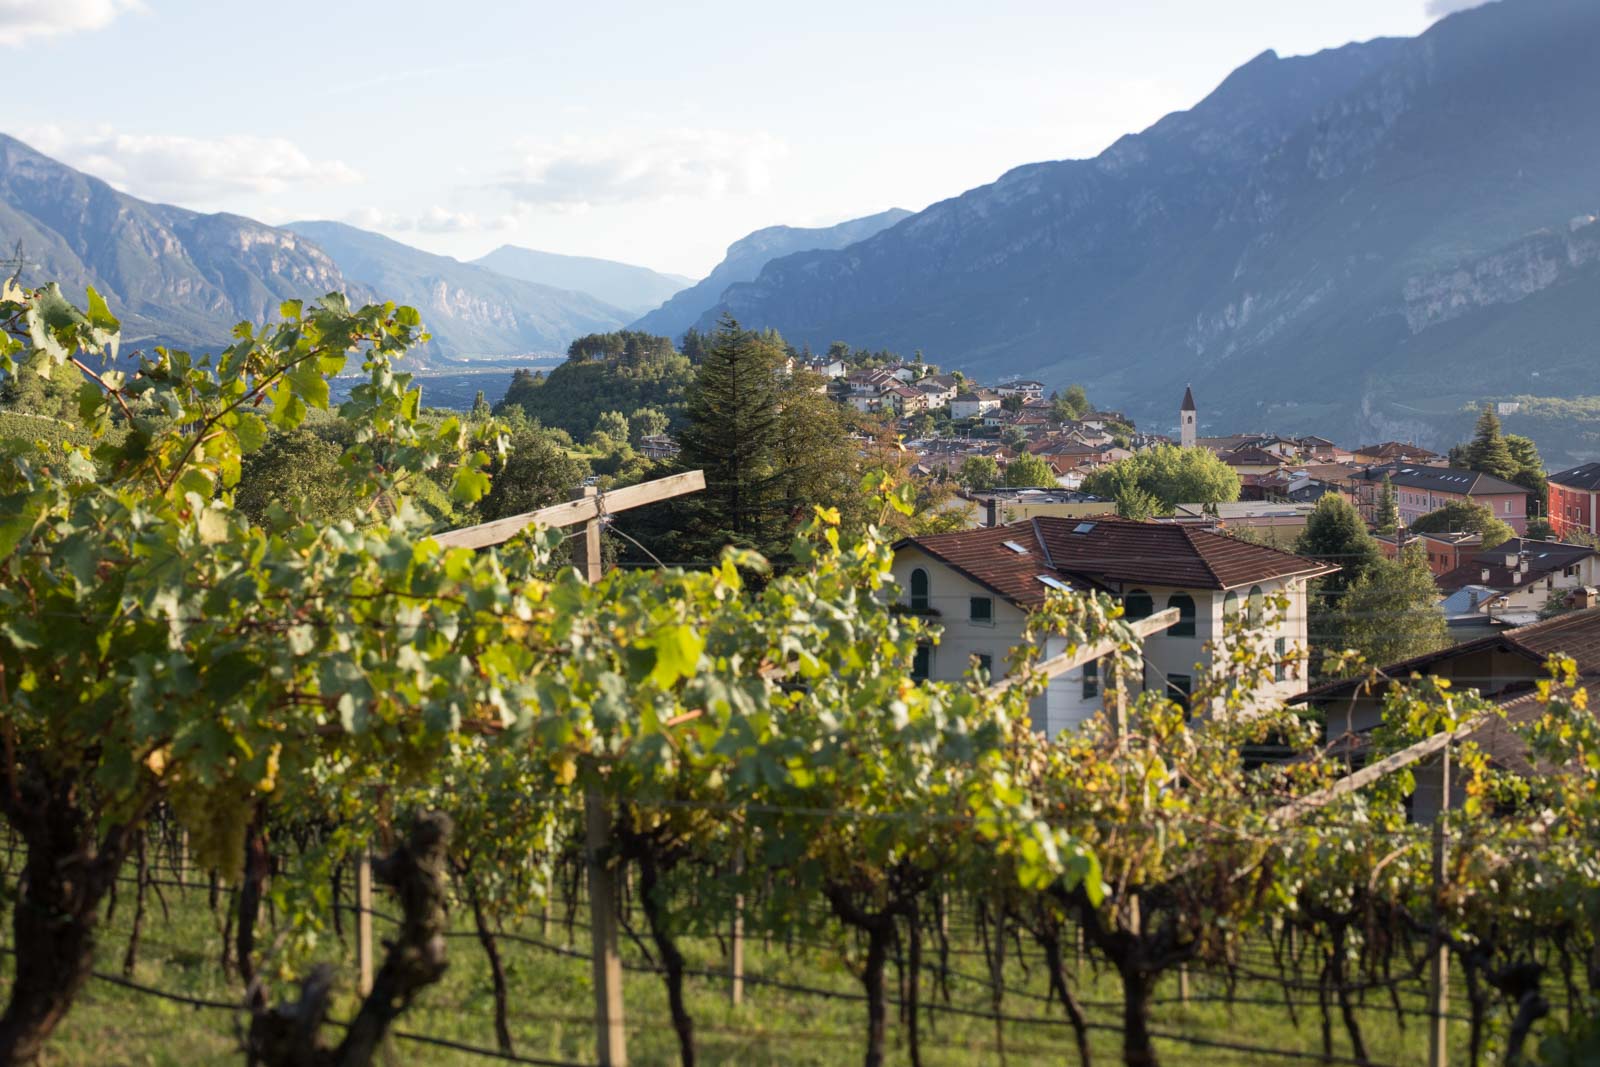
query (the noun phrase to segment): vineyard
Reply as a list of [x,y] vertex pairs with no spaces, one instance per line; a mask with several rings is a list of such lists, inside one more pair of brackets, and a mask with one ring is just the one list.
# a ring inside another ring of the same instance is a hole
[[[274,1065],[388,1062],[773,1063],[1574,1063],[1595,1062],[1600,961],[1600,728],[1572,663],[1554,658],[1535,714],[1507,723],[1500,707],[1431,679],[1397,680],[1359,771],[1305,714],[1251,699],[1284,664],[1240,619],[1194,693],[1195,718],[1154,692],[1131,692],[1142,632],[1109,595],[1062,592],[1038,612],[1004,682],[913,683],[916,648],[939,635],[928,619],[899,611],[889,543],[876,527],[844,537],[836,511],[815,509],[785,569],[733,548],[711,569],[599,569],[599,530],[628,498],[596,494],[488,531],[435,531],[408,502],[422,483],[474,500],[505,440],[492,423],[420,422],[418,392],[393,361],[425,335],[410,308],[285,304],[278,326],[245,327],[213,361],[160,350],[127,377],[99,363],[118,327],[95,294],[80,311],[51,286],[0,308],[8,333],[0,371],[80,375],[80,415],[100,445],[0,443],[0,695],[10,923],[0,1063],[228,1060]],[[259,526],[231,507],[242,455],[329,402],[328,380],[355,358],[367,376],[338,411],[352,428],[339,471],[354,507],[332,526],[300,522],[289,501]],[[1053,740],[1030,729],[1028,707],[1054,672],[1109,655],[1106,713]],[[1406,804],[1423,761],[1442,766],[1458,800],[1430,827],[1411,823]],[[887,516],[910,507],[907,487],[883,475],[866,486]],[[1488,733],[1515,736],[1518,760],[1490,760]],[[1044,636],[1065,637],[1065,655],[1041,661]]]

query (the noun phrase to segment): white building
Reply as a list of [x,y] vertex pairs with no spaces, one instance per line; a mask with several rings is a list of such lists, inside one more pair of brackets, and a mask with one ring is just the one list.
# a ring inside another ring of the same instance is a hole
[[998,395],[988,390],[981,389],[976,391],[959,393],[949,403],[951,417],[958,420],[979,418],[988,412],[999,409],[1002,402]]
[[[943,628],[941,639],[918,656],[918,673],[937,680],[959,680],[975,661],[997,679],[1007,672],[1009,650],[1023,642],[1028,615],[1056,588],[1109,592],[1123,601],[1130,618],[1141,618],[1173,606],[1181,611],[1180,623],[1145,642],[1143,676],[1133,681],[1133,689],[1159,688],[1184,703],[1208,665],[1207,642],[1223,640],[1224,619],[1241,611],[1265,617],[1267,602],[1279,592],[1288,595],[1289,611],[1265,624],[1254,638],[1281,656],[1304,652],[1307,645],[1307,580],[1336,569],[1314,561],[1203,530],[1109,518],[1090,519],[1039,517],[1024,522],[910,539],[898,543],[893,568],[906,608],[934,618]],[[1103,680],[1098,662],[1054,680],[1032,710],[1035,728],[1052,735],[1080,724],[1101,709]],[[1306,688],[1299,669],[1285,669],[1262,697],[1283,701]],[[1064,638],[1051,638],[1045,644],[1046,656],[1065,650]]]

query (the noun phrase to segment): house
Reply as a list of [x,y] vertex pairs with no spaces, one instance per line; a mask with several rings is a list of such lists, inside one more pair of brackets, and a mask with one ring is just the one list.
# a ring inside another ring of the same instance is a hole
[[886,390],[882,395],[884,403],[902,417],[918,413],[927,409],[927,397],[922,391],[907,385],[897,385]]
[[1419,534],[1403,532],[1397,535],[1373,535],[1380,551],[1386,558],[1397,559],[1402,548],[1415,546],[1423,552],[1431,572],[1437,578],[1449,573],[1482,549],[1482,534],[1464,532]]
[[925,405],[928,410],[939,410],[947,407],[949,403],[957,394],[957,389],[953,383],[947,385],[930,376],[918,382],[913,387],[923,394],[925,398]]
[[987,413],[1001,408],[1001,399],[997,394],[985,389],[959,393],[949,403],[951,418],[959,420],[980,418]]
[[1469,502],[1485,506],[1519,535],[1527,531],[1527,493],[1523,487],[1481,472],[1444,467],[1395,464],[1368,468],[1351,475],[1358,509],[1369,523],[1373,523],[1383,480],[1387,475],[1394,488],[1401,525],[1409,526],[1422,516],[1452,503]]
[[[1256,639],[1287,659],[1304,651],[1307,642],[1306,581],[1337,569],[1278,550],[1180,525],[1138,522],[1108,517],[1085,519],[1044,516],[992,527],[906,539],[897,545],[893,569],[905,609],[932,617],[943,627],[941,639],[918,654],[916,673],[939,680],[959,680],[974,662],[997,678],[1008,670],[1008,650],[1024,642],[1028,616],[1055,590],[1105,591],[1120,599],[1132,620],[1169,608],[1180,610],[1178,624],[1146,639],[1141,677],[1129,680],[1132,689],[1157,689],[1186,705],[1197,684],[1196,665],[1208,670],[1208,642],[1223,640],[1224,620],[1244,614],[1263,621]],[[1052,735],[1085,721],[1100,709],[1103,678],[1099,660],[1053,680],[1032,708],[1034,727]],[[1284,700],[1304,687],[1297,668],[1287,667],[1261,693],[1265,700]],[[1266,599],[1282,593],[1291,606],[1281,619],[1265,619]],[[1065,650],[1063,637],[1045,639],[1045,656]]]
[[1364,465],[1399,464],[1418,465],[1438,465],[1447,462],[1443,456],[1415,445],[1391,441],[1374,445],[1359,446],[1354,451],[1354,462]]
[[848,366],[843,360],[824,357],[813,358],[806,365],[807,370],[826,379],[844,378],[848,372]]
[[678,455],[680,451],[678,444],[671,436],[664,434],[643,436],[640,440],[640,451],[645,458],[652,460],[657,460],[671,458]]
[[995,391],[1002,397],[1021,396],[1025,401],[1042,399],[1045,387],[1041,382],[1030,380],[1014,380],[998,385]]
[[1564,604],[1569,595],[1600,586],[1600,553],[1588,546],[1518,538],[1475,554],[1436,580],[1441,592],[1448,596],[1469,586],[1490,590],[1492,595],[1480,594],[1476,610],[1488,620],[1517,625],[1537,621],[1547,607]]
[[1600,484],[1600,462],[1591,462],[1550,475],[1548,479],[1548,519],[1556,536],[1564,539],[1574,534],[1600,535]]
[[1065,489],[998,487],[994,489],[963,492],[960,496],[977,506],[978,525],[992,527],[1044,517],[1083,519],[1115,516],[1115,502],[1098,496]]
[[1217,453],[1217,458],[1240,475],[1257,475],[1268,474],[1278,471],[1284,464],[1284,457],[1276,452],[1270,451],[1256,444],[1248,444],[1232,450]]
[[[1600,678],[1600,607],[1570,612],[1517,628],[1499,631],[1425,655],[1383,666],[1375,683],[1367,676],[1325,684],[1294,699],[1315,708],[1325,718],[1328,741],[1338,742],[1359,761],[1371,731],[1382,724],[1384,704],[1391,679],[1406,680],[1417,674],[1449,680],[1454,691],[1473,689],[1509,711],[1527,707],[1539,681],[1549,679],[1547,663],[1551,655],[1569,656],[1575,661],[1582,687],[1593,687]],[[1442,793],[1438,760],[1414,767],[1417,788],[1410,803],[1413,819],[1430,822],[1438,810]]]

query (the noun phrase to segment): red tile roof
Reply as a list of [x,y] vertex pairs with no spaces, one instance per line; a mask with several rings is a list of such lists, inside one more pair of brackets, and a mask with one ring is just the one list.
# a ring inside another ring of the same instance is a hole
[[[907,539],[895,547],[914,545],[1023,607],[1041,604],[1050,589],[1037,578],[1046,573],[1078,589],[1106,588],[1117,592],[1143,585],[1222,590],[1290,576],[1309,577],[1332,572],[1335,568],[1285,552],[1192,527],[1100,517],[1090,519],[1040,517],[1022,523]],[[1005,546],[1006,540],[1022,546],[1028,553],[1020,554]]]

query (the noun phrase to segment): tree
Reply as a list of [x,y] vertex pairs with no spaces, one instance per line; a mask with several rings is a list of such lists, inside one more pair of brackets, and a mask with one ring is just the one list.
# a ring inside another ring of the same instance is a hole
[[551,437],[550,433],[534,424],[525,422],[513,428],[508,438],[506,454],[496,459],[489,471],[491,479],[489,491],[478,504],[478,514],[483,522],[524,513],[569,499],[588,471],[580,460],[574,458]]
[[707,488],[684,506],[688,514],[685,548],[693,559],[713,560],[727,544],[775,555],[785,550],[793,528],[782,498],[777,453],[782,433],[782,347],[742,327],[730,316],[724,316],[699,369],[687,406],[687,425],[679,436],[681,467],[705,470]]
[[1130,486],[1116,496],[1116,512],[1120,517],[1137,521],[1145,521],[1154,517],[1160,509],[1160,503],[1153,496],[1136,486]]
[[1019,393],[1013,393],[1002,398],[1001,403],[1002,410],[1012,413],[1020,412],[1024,405],[1024,397]]
[[1062,393],[1052,398],[1054,413],[1060,421],[1079,420],[1092,409],[1084,387],[1078,384],[1073,384]]
[[602,413],[596,422],[593,434],[603,434],[615,442],[627,442],[630,436],[629,419],[620,412],[615,410]]
[[1082,490],[1113,500],[1129,486],[1135,486],[1159,501],[1163,512],[1169,512],[1179,503],[1213,504],[1237,500],[1241,485],[1238,475],[1209,451],[1202,449],[1184,449],[1170,445],[1161,445],[1101,468],[1085,479]]
[[1381,484],[1375,515],[1375,527],[1378,534],[1392,536],[1398,531],[1399,517],[1394,487],[1390,476],[1386,473]]
[[242,460],[240,481],[235,494],[235,507],[259,526],[278,526],[271,518],[274,508],[280,509],[284,526],[310,522],[320,526],[344,517],[354,517],[361,502],[346,493],[338,464],[345,449],[304,428],[273,433],[262,448]]
[[1528,515],[1540,514],[1548,504],[1548,482],[1544,463],[1533,440],[1523,435],[1509,434],[1505,436],[1505,442],[1517,469],[1510,480],[1528,490]]
[[669,420],[665,413],[653,407],[645,407],[637,410],[629,417],[628,421],[631,431],[633,443],[638,444],[646,437],[653,437],[665,434],[669,426]]
[[1389,664],[1438,650],[1450,644],[1448,628],[1439,604],[1440,594],[1421,547],[1414,542],[1403,550],[1399,559],[1380,559],[1351,584],[1338,613],[1338,645],[1360,651],[1371,665]]
[[1005,427],[1001,434],[1001,440],[1009,448],[1020,451],[1028,440],[1028,434],[1021,426],[1011,425]]
[[966,489],[976,491],[992,489],[1000,483],[1000,471],[998,463],[993,457],[977,455],[968,455],[957,472],[957,481]]
[[1461,532],[1481,534],[1484,549],[1492,548],[1516,536],[1513,528],[1497,518],[1488,507],[1469,501],[1451,501],[1443,507],[1419,517],[1409,526],[1412,533],[1440,533]]
[[1327,494],[1320,498],[1308,517],[1307,524],[1296,544],[1295,551],[1299,555],[1339,567],[1341,571],[1318,580],[1323,594],[1341,594],[1375,565],[1382,556],[1354,505],[1338,494]]
[[1485,404],[1477,420],[1474,437],[1464,449],[1463,456],[1470,469],[1486,473],[1510,481],[1518,471],[1518,465],[1501,431],[1501,424],[1491,405]]
[[1024,453],[1009,461],[1004,473],[1003,485],[1010,487],[1056,487],[1058,483],[1054,470],[1046,460],[1039,456]]

